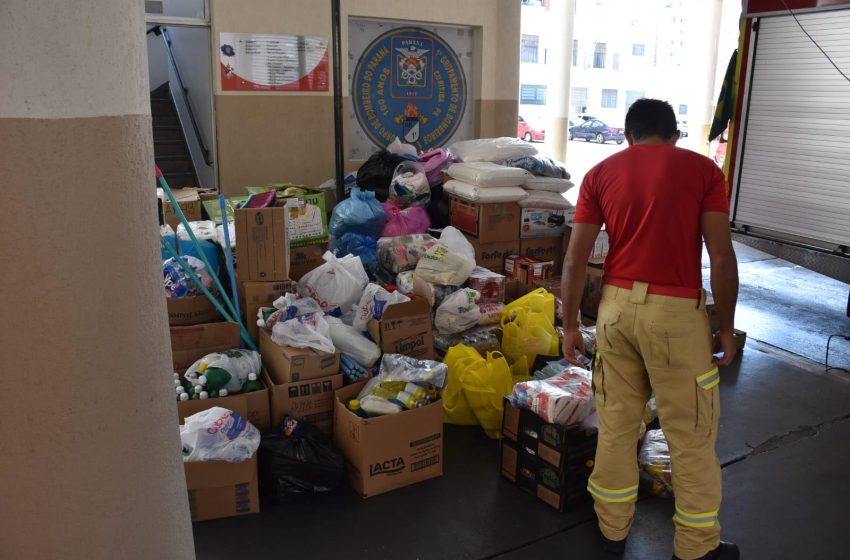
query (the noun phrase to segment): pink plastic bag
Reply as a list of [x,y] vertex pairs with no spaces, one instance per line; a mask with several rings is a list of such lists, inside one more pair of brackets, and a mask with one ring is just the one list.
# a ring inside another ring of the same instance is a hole
[[433,187],[444,182],[444,178],[443,171],[456,160],[447,150],[440,148],[424,152],[419,155],[430,186]]
[[416,206],[407,208],[403,210],[394,205],[387,203],[383,203],[387,218],[386,223],[381,233],[381,237],[392,237],[422,233],[426,232],[430,226],[430,219],[425,208]]

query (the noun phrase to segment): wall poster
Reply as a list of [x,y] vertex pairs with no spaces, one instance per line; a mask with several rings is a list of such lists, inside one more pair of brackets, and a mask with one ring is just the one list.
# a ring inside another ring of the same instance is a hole
[[221,32],[219,40],[220,71],[221,87],[222,91],[329,91],[329,58],[327,37],[320,37]]
[[421,151],[437,148],[458,140],[471,139],[473,132],[472,87],[471,82],[474,41],[473,28],[396,23],[356,18],[349,19],[349,79],[351,104],[349,118],[349,159],[365,160],[376,150],[389,144],[397,137]]

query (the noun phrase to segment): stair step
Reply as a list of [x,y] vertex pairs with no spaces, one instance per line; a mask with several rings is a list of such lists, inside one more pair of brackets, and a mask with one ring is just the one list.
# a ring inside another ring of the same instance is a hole
[[181,124],[176,113],[172,114],[152,114],[152,126],[173,126]]
[[165,141],[154,141],[154,150],[155,158],[159,158],[164,156],[181,155],[185,156],[189,153],[183,140],[169,140]]
[[164,177],[169,186],[173,188],[182,187],[193,187],[198,185],[193,172],[179,172],[169,173],[163,172]]
[[181,127],[177,125],[163,125],[153,124],[153,133],[154,143],[162,141],[170,141],[183,140],[183,136]]
[[191,158],[185,155],[173,155],[167,156],[155,157],[155,163],[159,166],[163,173],[181,173],[185,172],[189,173],[193,173],[193,167]]
[[176,114],[175,107],[170,99],[161,100],[161,99],[156,100],[152,99],[151,102],[151,111],[152,115],[169,115]]

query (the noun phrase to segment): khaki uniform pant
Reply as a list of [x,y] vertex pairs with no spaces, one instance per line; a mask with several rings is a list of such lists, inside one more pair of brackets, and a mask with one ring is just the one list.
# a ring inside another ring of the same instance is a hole
[[599,439],[595,464],[588,488],[593,497],[601,531],[609,540],[625,539],[632,524],[638,485],[637,446],[642,415],[647,402],[654,389],[660,421],[670,448],[675,505],[674,521],[676,528],[674,552],[678,557],[687,560],[701,557],[719,545],[720,527],[717,518],[721,500],[721,472],[715,449],[719,416],[718,373],[712,362],[711,332],[704,306],[704,296],[699,300],[646,294],[648,284],[636,282],[631,290],[605,285],[597,323],[597,357],[594,365],[593,382],[599,420]]

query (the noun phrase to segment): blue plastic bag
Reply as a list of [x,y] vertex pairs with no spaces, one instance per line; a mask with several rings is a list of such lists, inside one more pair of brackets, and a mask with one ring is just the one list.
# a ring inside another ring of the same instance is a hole
[[348,254],[358,255],[367,273],[373,275],[377,267],[377,244],[375,239],[371,237],[352,232],[348,232],[335,240],[333,247],[333,252],[335,256],[342,257]]
[[376,239],[380,234],[386,222],[386,214],[381,204],[376,198],[374,193],[370,191],[362,191],[356,187],[352,189],[350,198],[342,201],[334,208],[329,225],[329,230],[335,237],[340,238],[347,233],[356,233]]

